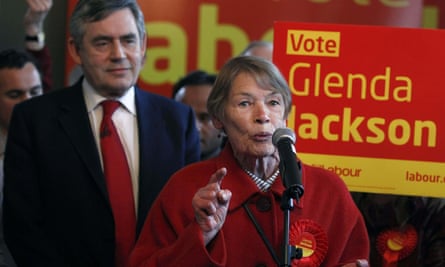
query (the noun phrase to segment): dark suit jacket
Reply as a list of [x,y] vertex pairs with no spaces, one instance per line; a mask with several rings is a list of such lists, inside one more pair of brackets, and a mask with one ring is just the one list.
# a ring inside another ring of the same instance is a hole
[[[10,126],[5,158],[4,218],[5,238],[18,266],[73,267],[101,266],[110,267],[114,266],[114,223],[99,155],[90,124],[80,82],[72,87],[58,90],[17,105],[14,110]],[[136,88],[135,93],[139,133],[140,155],[138,218],[138,233],[154,199],[169,177],[177,170],[187,164],[199,160],[199,139],[194,120],[193,111],[188,107],[161,96],[149,93]]]

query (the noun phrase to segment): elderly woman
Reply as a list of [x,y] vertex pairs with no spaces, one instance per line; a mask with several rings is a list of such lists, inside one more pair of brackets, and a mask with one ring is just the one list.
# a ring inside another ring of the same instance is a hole
[[[291,95],[287,84],[277,68],[269,61],[255,57],[244,56],[231,59],[221,69],[208,100],[208,109],[213,118],[214,125],[228,136],[226,146],[218,157],[190,165],[174,174],[153,205],[131,258],[131,266],[190,267],[226,266],[230,267],[263,266],[280,266],[284,236],[284,217],[280,206],[283,193],[286,189],[280,181],[279,164],[279,154],[272,142],[272,135],[277,128],[285,127],[286,119],[291,107]],[[369,248],[365,224],[348,191],[341,179],[332,172],[302,164],[302,178],[305,194],[290,212],[289,240],[291,245],[302,248],[303,254],[301,259],[292,259],[292,266],[362,266],[356,261],[368,258]]]

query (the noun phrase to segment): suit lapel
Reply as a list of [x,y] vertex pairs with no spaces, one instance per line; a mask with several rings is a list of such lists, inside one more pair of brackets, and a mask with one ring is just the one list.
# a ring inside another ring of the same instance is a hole
[[103,196],[108,199],[107,191],[97,147],[91,127],[81,87],[81,83],[79,82],[74,87],[66,89],[67,91],[67,96],[60,101],[59,123],[73,144],[78,153],[80,158],[86,166],[97,185]]

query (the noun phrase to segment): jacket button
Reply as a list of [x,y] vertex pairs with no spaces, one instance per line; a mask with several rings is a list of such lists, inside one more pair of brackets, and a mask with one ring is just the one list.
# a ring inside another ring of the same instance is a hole
[[269,198],[265,197],[261,197],[257,200],[256,205],[256,207],[258,211],[262,212],[266,212],[270,210],[271,210],[271,202]]

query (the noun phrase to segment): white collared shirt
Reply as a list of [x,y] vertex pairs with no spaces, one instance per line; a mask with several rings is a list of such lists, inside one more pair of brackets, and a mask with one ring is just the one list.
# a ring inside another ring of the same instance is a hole
[[[119,101],[122,105],[113,113],[112,118],[113,122],[117,130],[126,155],[130,170],[132,181],[133,194],[135,203],[136,213],[137,215],[138,193],[139,156],[138,129],[136,111],[134,87],[131,87],[123,96],[114,100]],[[103,116],[103,112],[101,104],[106,98],[98,94],[84,78],[82,86],[86,105],[91,126],[93,130],[98,151],[101,151],[100,142],[100,126]],[[102,156],[100,152],[99,154],[102,161]]]

